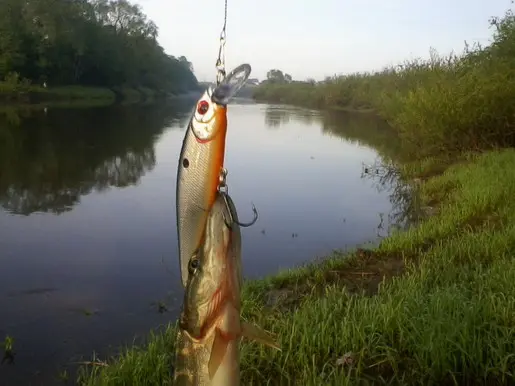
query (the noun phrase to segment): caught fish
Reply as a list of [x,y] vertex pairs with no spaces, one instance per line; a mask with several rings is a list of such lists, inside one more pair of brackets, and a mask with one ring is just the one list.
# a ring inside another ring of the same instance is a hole
[[227,104],[242,87],[250,75],[251,67],[247,64],[242,64],[229,73],[221,83],[214,89],[208,88],[197,103],[191,119],[188,125],[181,149],[177,174],[176,197],[177,225],[180,267],[183,286],[185,286],[188,278],[188,263],[192,255],[199,247],[209,211],[215,200],[219,185],[224,163],[226,135],[227,129]]
[[236,211],[233,202],[226,193],[218,193],[207,219],[202,245],[190,258],[188,268],[189,273],[179,325],[176,350],[174,386],[235,386],[240,384],[239,358],[239,341],[242,336],[255,340],[274,348],[280,349],[271,337],[262,329],[242,321],[240,317],[242,277],[241,260],[241,234]]

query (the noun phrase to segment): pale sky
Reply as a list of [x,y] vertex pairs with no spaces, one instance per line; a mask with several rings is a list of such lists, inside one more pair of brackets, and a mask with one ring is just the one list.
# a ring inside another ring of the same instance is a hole
[[[301,80],[311,77],[320,80],[327,76],[336,74],[380,69],[389,64],[397,64],[406,59],[417,57],[428,57],[430,47],[434,47],[439,53],[461,52],[465,41],[489,44],[492,31],[489,27],[488,20],[491,16],[502,16],[510,6],[510,0],[310,0],[228,0],[226,59],[228,71],[242,63],[248,63],[253,67],[251,78],[265,79],[268,69],[276,68],[291,74],[294,79]],[[196,76],[201,81],[214,80],[220,30],[223,24],[224,0],[132,0],[142,6],[143,10],[159,27],[159,41],[168,54],[187,57],[193,64]]]

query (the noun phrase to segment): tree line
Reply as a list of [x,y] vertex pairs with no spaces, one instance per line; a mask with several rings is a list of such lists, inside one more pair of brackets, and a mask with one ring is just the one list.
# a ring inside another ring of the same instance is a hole
[[157,41],[158,27],[144,14],[139,6],[123,0],[0,0],[0,81],[20,77],[35,84],[52,86],[75,85],[101,87],[132,87],[148,88],[156,91],[179,93],[199,87],[190,62],[183,56],[177,58],[166,53]]

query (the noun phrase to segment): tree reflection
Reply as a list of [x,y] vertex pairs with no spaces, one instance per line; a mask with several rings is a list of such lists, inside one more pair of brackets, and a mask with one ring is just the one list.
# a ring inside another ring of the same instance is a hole
[[48,212],[59,214],[70,210],[80,201],[80,197],[95,191],[104,191],[112,187],[121,188],[136,184],[145,173],[153,169],[156,161],[154,143],[166,127],[181,128],[186,124],[192,104],[176,102],[172,105],[132,106],[117,106],[82,109],[65,109],[3,108],[0,112],[0,205],[9,212],[26,215],[36,212]]
[[422,212],[420,207],[419,196],[416,186],[407,182],[402,179],[398,170],[392,162],[379,159],[372,165],[363,165],[361,178],[371,180],[379,192],[386,190],[390,192],[389,199],[392,205],[392,209],[388,216],[389,232],[390,228],[405,229],[418,223],[422,217]]
[[[387,225],[387,234],[393,228],[404,229],[420,221],[421,213],[419,205],[418,194],[414,186],[403,181],[395,164],[405,161],[405,155],[402,151],[397,133],[385,121],[373,114],[350,112],[326,112],[320,117],[322,133],[341,138],[349,142],[375,149],[379,156],[374,165],[364,165],[361,177],[372,180],[378,191],[390,191],[389,199],[392,205],[392,211],[388,214]],[[384,218],[380,216],[379,227],[384,228]]]
[[265,123],[267,127],[274,129],[294,121],[307,125],[317,124],[323,134],[332,137],[342,139],[348,142],[370,147],[376,149],[383,158],[399,160],[402,155],[400,144],[396,132],[389,126],[387,122],[375,115],[370,113],[349,112],[343,111],[319,111],[280,105],[268,105],[265,110]]
[[373,114],[368,113],[346,112],[343,111],[339,112],[325,112],[321,118],[321,132],[327,135],[341,138],[347,141],[358,145],[370,147],[376,150],[383,159],[401,161],[402,152],[397,134],[384,120]]
[[265,108],[265,125],[270,129],[278,129],[281,125],[288,124],[291,116],[291,112],[281,106],[276,106],[270,105]]
[[265,125],[270,129],[276,129],[283,125],[290,123],[292,120],[300,122],[307,125],[320,122],[320,113],[317,111],[298,108],[292,106],[268,105],[265,109]]
[[383,230],[387,222],[387,233],[392,228],[405,228],[420,221],[421,212],[419,207],[418,196],[414,186],[402,181],[395,163],[402,162],[405,158],[396,132],[382,119],[372,113],[347,112],[343,111],[333,112],[320,112],[277,105],[267,107],[265,111],[265,123],[270,127],[277,127],[295,120],[307,125],[318,124],[323,134],[362,146],[366,146],[376,150],[379,157],[378,161],[373,165],[364,165],[361,177],[372,180],[378,191],[390,191],[390,201],[392,205],[392,209],[385,222],[384,215],[380,213],[378,231]]

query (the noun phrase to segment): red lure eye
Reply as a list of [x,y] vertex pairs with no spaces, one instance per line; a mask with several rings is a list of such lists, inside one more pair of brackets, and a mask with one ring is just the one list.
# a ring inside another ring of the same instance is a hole
[[203,115],[207,112],[209,108],[209,104],[207,101],[203,100],[199,102],[197,108],[197,112],[202,115]]

